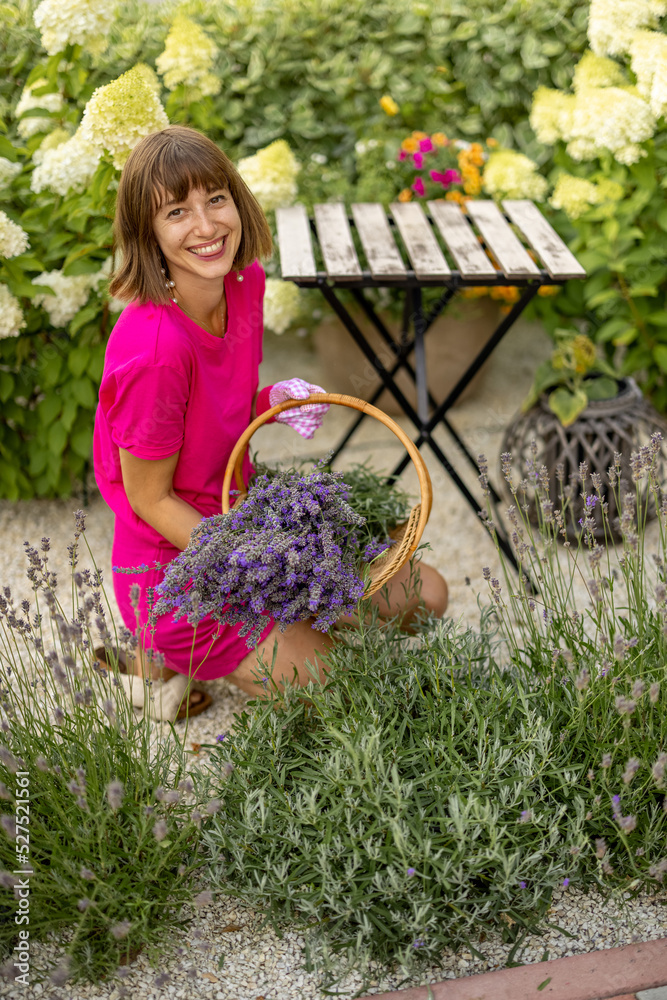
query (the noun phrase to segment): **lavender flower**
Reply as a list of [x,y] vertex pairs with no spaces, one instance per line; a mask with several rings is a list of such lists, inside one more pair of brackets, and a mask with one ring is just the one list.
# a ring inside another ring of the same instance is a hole
[[366,520],[348,504],[348,490],[340,474],[316,470],[305,477],[291,471],[257,477],[244,502],[227,514],[204,519],[198,526],[187,549],[169,564],[163,581],[156,590],[155,616],[173,611],[175,620],[185,616],[193,626],[210,614],[214,620],[228,624],[242,623],[241,634],[246,636],[249,648],[257,641],[269,614],[282,627],[315,616],[313,627],[327,631],[341,614],[352,611],[365,590],[357,569],[357,530]]
[[131,924],[129,920],[124,920],[110,927],[110,934],[117,940],[121,940],[128,936],[131,929]]
[[167,825],[165,821],[159,818],[154,825],[153,829],[153,833],[156,841],[160,842],[164,840],[167,835]]
[[632,832],[636,828],[637,822],[636,817],[632,815],[624,816],[620,816],[617,821],[621,830],[627,833]]
[[213,893],[210,891],[202,891],[193,898],[194,905],[199,909],[210,905],[213,901]]
[[640,761],[636,758],[632,757],[627,761],[625,770],[622,776],[623,782],[628,785],[631,782],[640,766]]
[[124,793],[124,785],[118,780],[113,780],[107,787],[106,791],[107,795],[107,799],[112,810],[116,811],[121,807]]

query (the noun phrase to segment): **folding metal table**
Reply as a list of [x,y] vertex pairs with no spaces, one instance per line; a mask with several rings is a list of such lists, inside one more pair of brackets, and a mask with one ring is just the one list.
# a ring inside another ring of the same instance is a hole
[[[432,434],[437,427],[443,426],[473,469],[479,472],[476,460],[446,414],[542,285],[559,285],[571,278],[585,278],[585,271],[536,206],[529,200],[503,200],[504,214],[493,200],[469,200],[464,210],[455,202],[443,200],[424,203],[429,215],[418,201],[389,205],[389,216],[381,204],[352,204],[350,217],[343,203],[316,204],[312,220],[302,204],[277,209],[276,214],[282,278],[305,288],[318,288],[378,373],[382,383],[370,402],[374,403],[386,387],[417,429],[416,446],[428,446],[476,513],[484,506],[467,487]],[[428,388],[425,334],[459,289],[479,286],[517,286],[522,290],[519,298],[444,400],[435,400]],[[365,288],[397,288],[403,292],[403,322],[399,341],[394,339],[364,292]],[[336,293],[341,288],[350,291],[395,357],[393,367],[386,368]],[[394,380],[399,369],[405,369],[416,383],[417,409],[412,406]],[[442,287],[442,295],[426,314],[422,304],[422,288]],[[507,539],[496,517],[498,543],[516,567],[516,563]],[[359,416],[334,450],[334,458],[341,452],[364,418]],[[410,460],[406,458],[392,471],[390,479],[399,476]],[[492,501],[500,502],[498,491],[489,483]],[[413,349],[416,356],[414,369],[407,359]]]

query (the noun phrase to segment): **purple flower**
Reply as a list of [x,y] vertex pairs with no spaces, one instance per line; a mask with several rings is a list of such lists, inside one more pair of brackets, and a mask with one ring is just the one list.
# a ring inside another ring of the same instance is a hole
[[524,881],[521,881],[519,884],[520,889],[526,889],[527,885],[528,884]]
[[407,876],[411,877],[415,875],[417,873],[416,872],[415,868],[411,867],[409,867],[406,872]]
[[218,734],[216,737],[216,742],[222,743],[225,739],[227,734],[225,733],[221,733],[223,734]]
[[562,883],[563,888],[567,888],[569,886],[570,882],[569,878],[565,878]]

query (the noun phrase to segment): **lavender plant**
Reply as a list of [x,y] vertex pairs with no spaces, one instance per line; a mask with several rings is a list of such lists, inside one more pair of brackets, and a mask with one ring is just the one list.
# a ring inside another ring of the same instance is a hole
[[385,536],[393,517],[405,507],[400,493],[383,506],[376,503],[378,477],[367,470],[356,475],[358,507],[374,510],[373,527],[383,532],[379,539],[364,529],[366,519],[350,500],[355,491],[345,482],[342,475],[317,466],[310,472],[277,469],[260,473],[254,480],[245,499],[226,514],[203,519],[188,547],[168,565],[163,582],[156,589],[155,616],[173,611],[175,619],[185,616],[194,626],[208,615],[225,624],[241,623],[249,648],[256,643],[269,615],[284,629],[294,622],[314,617],[313,627],[326,632],[342,614],[353,612],[364,591],[360,560],[371,560],[387,548]]
[[[96,568],[78,568],[82,539],[86,546],[83,515],[78,511],[74,543],[70,548],[73,593],[64,595],[49,564],[50,541],[44,538],[39,549],[27,545],[28,575],[34,594],[33,603],[14,601],[8,587],[0,594],[0,964],[0,977],[14,978],[13,953],[19,928],[14,919],[19,911],[19,869],[29,869],[31,982],[51,977],[53,984],[106,976],[136,952],[146,947],[154,961],[167,946],[167,931],[183,924],[182,907],[193,898],[192,884],[201,819],[192,811],[197,802],[180,743],[149,720],[137,720],[125,696],[119,692],[117,669],[99,669],[91,651],[102,642],[126,648],[137,641],[127,632],[116,634],[106,607],[102,576]],[[50,938],[56,950],[34,951],[35,944]],[[29,822],[18,805],[29,804]]]
[[[609,490],[617,490],[624,545],[618,550],[595,542],[592,518],[582,517],[576,544],[567,539],[572,493],[564,483],[560,506],[551,502],[542,470],[528,467],[509,514],[516,557],[537,586],[533,590],[504,564],[502,582],[486,569],[491,601],[475,630],[458,628],[450,622],[423,622],[416,637],[407,638],[390,626],[362,625],[340,637],[331,652],[327,684],[273,698],[242,714],[224,746],[235,767],[225,784],[213,754],[209,793],[223,800],[223,816],[203,834],[214,880],[226,892],[261,908],[276,926],[299,924],[308,938],[310,961],[325,970],[331,984],[349,966],[363,972],[373,959],[411,972],[424,960],[435,961],[443,947],[464,944],[483,954],[483,939],[492,928],[512,944],[510,958],[518,961],[526,934],[546,928],[552,894],[572,886],[605,894],[616,890],[662,892],[667,872],[667,716],[665,712],[667,620],[667,507],[654,474],[658,438],[632,458],[634,484],[619,482],[620,457],[606,485],[579,470],[585,508],[607,511]],[[647,477],[660,513],[658,551],[647,556],[643,515],[637,518],[634,493]],[[525,508],[535,491],[542,511],[542,534],[531,528]],[[489,506],[485,521],[494,535],[494,512]],[[486,462],[481,461],[482,487],[487,488]]]

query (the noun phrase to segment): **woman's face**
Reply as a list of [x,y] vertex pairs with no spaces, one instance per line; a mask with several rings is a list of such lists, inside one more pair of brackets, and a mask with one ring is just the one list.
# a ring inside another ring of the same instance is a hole
[[209,280],[220,282],[231,269],[241,240],[242,229],[239,214],[228,188],[224,186],[213,190],[191,189],[185,201],[176,202],[169,193],[153,219],[154,235],[167,263],[171,279],[175,281],[177,290],[185,291],[188,286],[206,287]]

